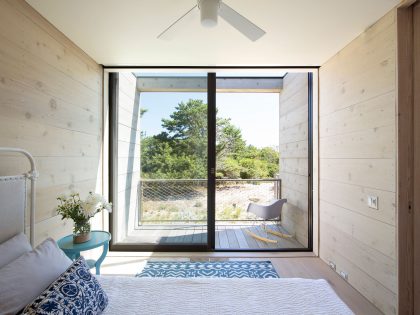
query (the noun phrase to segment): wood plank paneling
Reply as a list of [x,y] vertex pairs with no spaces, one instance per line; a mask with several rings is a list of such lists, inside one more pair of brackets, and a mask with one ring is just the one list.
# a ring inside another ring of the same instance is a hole
[[[101,68],[94,62],[85,62],[88,60],[93,61],[82,50],[69,40],[60,32],[37,12],[32,9],[26,2],[18,0],[18,1],[9,0],[0,2],[1,13],[0,24],[0,33],[12,41],[20,39],[20,41],[16,41],[21,47],[30,53],[42,59],[44,63],[54,66],[58,70],[77,81],[82,83],[90,89],[95,92],[102,88],[102,81]],[[9,9],[13,6],[14,10]]]
[[[65,100],[60,100],[14,80],[8,79],[0,84],[4,93],[0,94],[0,109],[2,113],[2,117],[9,118],[18,118],[22,120],[26,120],[63,129],[77,131],[91,135],[97,135],[100,115],[100,108],[94,110],[88,106],[79,107],[72,104]],[[32,96],[32,103],[25,102],[25,97],[30,92]],[[35,107],[31,104],[36,103],[40,105]]]
[[[48,95],[64,101],[68,101],[76,106],[89,106],[97,110],[96,106],[99,102],[96,93],[81,83],[67,76],[52,66],[46,63],[35,55],[29,53],[21,48],[14,42],[6,40],[0,36],[1,45],[0,54],[3,60],[2,65],[2,69],[12,72],[9,78],[15,81],[19,81],[26,86],[30,87],[43,92]],[[101,74],[98,71],[98,76]]]
[[320,159],[320,167],[323,171],[320,171],[320,178],[336,182],[356,185],[358,186],[372,188],[386,191],[395,192],[395,182],[396,178],[395,169],[395,159],[363,159],[357,158],[353,159],[349,158],[343,159]]
[[44,124],[31,122],[29,119],[23,121],[18,118],[13,119],[0,116],[0,133],[2,136],[2,146],[15,146],[18,144],[24,147],[34,155],[39,156],[51,156],[60,157],[77,156],[82,157],[86,156],[97,157],[101,139],[101,135],[89,135],[76,131],[54,127]]
[[420,199],[419,195],[420,185],[420,76],[420,2],[415,0],[406,0],[397,11],[398,45],[398,144],[398,182],[397,191],[398,213],[397,217],[398,225],[398,287],[399,291],[398,302],[398,314],[420,314],[420,273],[418,267],[420,263]]
[[[140,123],[139,92],[137,89],[136,84],[137,79],[132,73],[126,72],[119,72],[118,101],[118,177],[117,188],[118,192],[114,216],[117,226],[117,236],[114,240],[117,242],[123,241],[132,230],[134,230],[136,214],[139,209],[138,190],[138,186],[140,178]],[[179,237],[179,235],[173,235]]]
[[[36,218],[35,235],[37,244],[48,236],[59,238],[71,232],[72,221],[63,221],[55,212],[57,194],[79,191],[84,195],[100,188],[101,176],[102,172],[100,162],[102,131],[102,68],[43,18],[23,0],[0,0],[0,145],[24,148],[34,155],[40,175],[37,187]],[[0,165],[0,172],[9,174],[26,171],[27,165],[24,159],[5,157]]]
[[413,37],[414,41],[413,45],[414,67],[414,76],[413,80],[414,96],[413,102],[414,106],[414,114],[413,118],[414,122],[414,170],[414,180],[413,184],[415,193],[413,202],[414,208],[413,213],[414,211],[414,233],[413,237],[414,241],[414,259],[413,263],[414,267],[414,293],[414,313],[416,314],[420,313],[420,271],[418,267],[420,264],[420,186],[420,3],[418,0],[413,8]]
[[386,15],[349,44],[335,56],[322,65],[322,74],[320,71],[320,91],[323,103],[320,107],[320,115],[323,116],[341,109],[370,100],[386,93],[392,92],[395,88],[395,69],[396,35],[395,12]]
[[294,142],[292,143],[280,144],[279,148],[279,152],[281,152],[283,158],[295,158],[307,159],[308,146],[308,142],[307,140],[303,140],[303,141]]
[[287,198],[287,202],[283,207],[282,218],[282,224],[290,233],[294,234],[297,240],[306,247],[308,244],[308,73],[288,73],[283,81],[283,89],[280,94],[279,101],[279,127],[280,139],[279,143],[280,161],[280,177],[282,181],[282,198]]
[[366,130],[332,136],[324,137],[320,139],[320,158],[384,158],[394,159],[395,155],[395,126],[393,124],[384,127],[367,129]]
[[[395,294],[397,293],[396,272],[396,261],[380,252],[363,243],[346,233],[339,233],[339,227],[331,225],[324,221],[320,221],[325,234],[325,246],[335,252],[338,245],[341,249],[340,254],[344,257],[350,258],[354,263],[359,268],[375,279],[380,283],[391,290]],[[355,257],[358,259],[351,259]]]
[[[328,202],[346,209],[350,209],[363,215],[391,225],[395,225],[395,213],[396,207],[395,194],[396,193],[377,189],[373,189],[368,187],[326,180],[325,179],[320,181],[320,192],[322,196],[328,196]],[[367,195],[371,195],[378,196],[381,203],[379,210],[368,207],[367,202]]]
[[[391,11],[323,65],[320,69],[320,141],[320,257],[325,261],[334,261],[338,271],[348,272],[348,282],[386,314],[395,314],[397,301],[395,204],[396,196],[396,89],[396,11]],[[378,196],[379,209],[372,209],[367,206],[368,195]]]
[[[335,262],[337,266],[337,271],[344,271],[354,276],[348,282],[372,303],[385,314],[396,314],[396,309],[395,307],[397,299],[396,294],[384,286],[364,270],[355,265],[352,260],[345,258],[342,251],[337,251],[336,245],[333,247],[334,251],[329,247],[329,243],[320,246],[320,253],[325,261],[329,261],[330,260]],[[325,226],[321,226],[322,230]]]
[[365,244],[391,258],[395,259],[396,244],[395,243],[396,234],[394,225],[390,225],[364,216],[352,211],[329,203],[321,200],[320,205],[322,209],[322,216],[321,220],[328,222],[330,225],[334,226],[341,232],[349,234],[355,239]]
[[[304,141],[308,139],[308,125],[307,121],[302,123],[301,123],[291,126],[288,127],[287,125],[280,128],[280,133],[281,135],[280,140],[280,144],[295,143],[300,141]],[[306,105],[307,107],[307,102]]]
[[[128,172],[120,175],[118,175],[118,192],[125,191],[132,188],[137,187],[138,184],[140,179],[140,171],[138,170],[133,171],[128,170]],[[134,163],[132,167],[130,165],[130,169],[134,169]]]
[[322,127],[321,131],[324,138],[330,135],[334,136],[362,131],[366,130],[367,125],[373,128],[378,128],[393,125],[395,121],[395,110],[394,106],[395,100],[395,91],[391,91],[371,100],[365,101],[355,105],[352,105],[341,110],[322,116]]

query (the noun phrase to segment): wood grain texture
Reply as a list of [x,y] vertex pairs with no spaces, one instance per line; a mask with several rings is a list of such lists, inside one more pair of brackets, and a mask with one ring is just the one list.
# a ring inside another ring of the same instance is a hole
[[413,173],[414,169],[413,148],[414,121],[413,100],[413,23],[412,7],[404,9],[399,9],[397,14],[398,44],[398,104],[398,168],[397,205],[398,209],[397,213],[398,231],[398,290],[399,294],[398,305],[398,310],[399,314],[414,314],[414,305],[413,286],[414,270],[413,265],[414,261],[413,252],[414,251],[413,234],[414,225],[413,224],[414,216],[411,208],[414,194],[413,185]]
[[420,273],[418,269],[420,262],[420,199],[419,195],[420,187],[420,127],[420,38],[420,1],[406,1],[398,10],[398,137],[399,162],[398,169],[398,255],[398,284],[399,294],[398,309],[400,314],[416,314],[420,312]]
[[413,204],[414,210],[414,272],[414,290],[413,294],[414,298],[414,313],[416,314],[420,313],[420,271],[418,267],[420,264],[420,189],[420,3],[418,0],[417,3],[413,8],[413,25],[414,41],[413,45],[414,51],[413,55],[414,57],[414,82],[413,86],[414,90],[414,117],[413,115],[414,123],[414,191],[415,191]]
[[279,153],[280,151],[280,177],[282,181],[282,198],[286,198],[289,201],[283,206],[282,219],[282,224],[304,246],[308,245],[308,73],[288,73],[283,81],[283,89],[280,94],[279,101],[279,110],[280,116],[279,120],[280,140]]
[[[59,238],[71,232],[72,222],[62,221],[55,211],[57,194],[79,191],[84,195],[96,190],[101,179],[100,152],[102,136],[102,68],[43,18],[23,0],[0,0],[0,145],[25,148],[35,156],[37,167],[40,173],[37,190],[35,238],[37,244],[48,236]],[[1,174],[11,174],[28,170],[23,159],[11,157],[3,157],[0,169]]]
[[114,217],[116,221],[118,232],[116,242],[121,241],[134,229],[135,223],[135,215],[138,210],[138,186],[140,178],[140,115],[139,100],[140,94],[136,86],[136,78],[132,73],[126,72],[119,72],[118,103],[118,161],[117,172],[118,176],[117,187],[118,192]]
[[[396,148],[397,144],[396,115],[396,10],[390,12],[353,41],[323,65],[320,70],[320,153],[320,257],[325,261],[335,261],[338,271],[348,272],[348,282],[386,314],[395,314],[397,306],[396,247],[396,224],[395,220],[396,186]],[[367,207],[368,195],[378,196],[379,210]]]

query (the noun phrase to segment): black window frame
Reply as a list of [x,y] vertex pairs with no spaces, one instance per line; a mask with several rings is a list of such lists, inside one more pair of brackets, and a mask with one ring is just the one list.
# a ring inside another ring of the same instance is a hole
[[[118,160],[116,154],[118,134],[118,86],[119,80],[118,71],[113,72],[112,70],[137,69],[174,70],[208,70],[207,75],[208,128],[208,179],[207,204],[208,208],[207,229],[207,244],[193,244],[189,245],[175,244],[164,245],[162,244],[153,244],[149,245],[141,244],[125,244],[110,242],[110,251],[161,252],[313,252],[313,74],[310,70],[318,70],[319,67],[218,67],[179,67],[175,66],[163,67],[156,67],[150,66],[138,67],[124,66],[126,67],[108,66],[104,68],[104,74],[108,73],[108,99],[109,113],[108,117],[109,129],[108,147],[109,161],[108,169],[109,179],[108,183],[109,199],[111,203],[115,198],[116,173]],[[216,75],[215,71],[227,69],[238,70],[257,70],[261,71],[268,70],[297,70],[301,69],[308,74],[308,246],[304,248],[242,249],[219,249],[215,247],[215,187],[216,183],[215,172],[216,163],[215,156],[216,145],[215,141],[216,137],[216,130],[215,126],[216,118]],[[113,218],[115,211],[109,214],[109,232],[113,235]]]

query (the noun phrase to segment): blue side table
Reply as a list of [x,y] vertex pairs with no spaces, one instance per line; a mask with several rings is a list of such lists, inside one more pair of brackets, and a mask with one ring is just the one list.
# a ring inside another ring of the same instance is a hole
[[99,275],[100,273],[100,267],[108,252],[109,246],[109,242],[111,239],[111,233],[104,231],[91,231],[91,239],[86,242],[78,244],[73,244],[73,235],[68,235],[60,239],[57,243],[58,245],[70,259],[74,260],[80,258],[80,252],[89,250],[103,246],[103,251],[101,255],[98,260],[86,260],[90,268],[96,267],[96,274]]

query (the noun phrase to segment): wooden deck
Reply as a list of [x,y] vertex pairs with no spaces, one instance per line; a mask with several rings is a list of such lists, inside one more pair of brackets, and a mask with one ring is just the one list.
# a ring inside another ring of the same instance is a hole
[[[259,236],[267,238],[267,235],[260,225],[216,225],[216,237],[215,241],[216,249],[272,249],[295,248],[305,248],[294,238],[282,238],[274,235],[268,234],[268,238],[277,241],[277,243],[271,243],[262,241],[254,238],[245,231],[249,231]],[[148,245],[153,244],[171,245],[190,244],[205,244],[207,241],[207,227],[202,225],[185,225],[181,226],[167,225],[146,225],[137,229],[124,240],[124,243],[132,243]],[[275,224],[266,226],[272,230],[288,234],[284,228]]]

